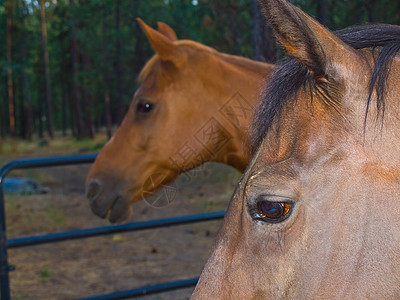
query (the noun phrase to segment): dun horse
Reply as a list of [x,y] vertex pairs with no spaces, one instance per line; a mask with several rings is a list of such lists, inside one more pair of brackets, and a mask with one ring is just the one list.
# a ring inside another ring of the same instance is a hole
[[261,0],[261,6],[278,39],[291,58],[284,62],[270,80],[254,122],[254,144],[256,151],[232,198],[214,247],[191,299],[400,299],[400,63],[400,27],[389,25],[368,25],[349,28],[334,34],[286,0]]
[[101,217],[108,217],[111,222],[118,222],[127,218],[130,212],[130,204],[154,193],[177,178],[179,174],[209,161],[221,162],[230,165],[243,172],[250,159],[249,155],[246,130],[253,117],[253,108],[258,97],[259,92],[272,72],[273,66],[232,55],[224,54],[194,41],[184,40],[176,41],[176,36],[172,29],[162,23],[159,32],[149,27],[143,21],[138,20],[156,53],[144,67],[139,77],[140,86],[120,127],[114,136],[102,150],[95,162],[87,178],[87,193],[93,213]]

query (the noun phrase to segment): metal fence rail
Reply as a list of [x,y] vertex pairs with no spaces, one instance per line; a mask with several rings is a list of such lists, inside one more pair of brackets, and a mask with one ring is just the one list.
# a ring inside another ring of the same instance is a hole
[[[3,187],[3,181],[7,174],[15,169],[39,168],[43,167],[71,165],[92,163],[98,154],[88,154],[82,155],[62,156],[39,158],[24,159],[13,161],[3,166],[0,170],[0,295],[2,300],[10,300],[9,272],[15,268],[8,264],[7,251],[12,248],[31,246],[40,244],[57,242],[75,239],[85,238],[108,234],[144,230],[213,220],[222,219],[225,213],[224,211],[201,214],[190,215],[164,219],[160,219],[142,222],[137,222],[118,225],[68,231],[7,239],[6,234],[5,205]],[[197,283],[198,278],[183,280],[159,284],[136,289],[81,299],[89,300],[112,299],[123,299],[152,294],[193,286]]]
[[91,297],[77,299],[80,300],[110,300],[132,298],[140,296],[149,295],[169,291],[190,287],[196,285],[199,277],[190,279],[171,282],[148,286],[141,288],[124,291],[107,294]]

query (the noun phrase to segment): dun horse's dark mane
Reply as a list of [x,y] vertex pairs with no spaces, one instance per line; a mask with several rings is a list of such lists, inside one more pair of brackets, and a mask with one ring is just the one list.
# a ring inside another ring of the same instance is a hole
[[[354,26],[334,32],[339,38],[352,47],[356,49],[371,49],[371,51],[379,51],[373,67],[373,71],[369,85],[369,94],[365,118],[367,116],[374,91],[376,92],[376,103],[378,115],[383,121],[385,106],[385,99],[387,84],[387,79],[389,74],[392,61],[400,49],[400,26],[383,24]],[[252,140],[252,147],[253,153],[261,143],[272,124],[275,120],[279,121],[282,110],[289,100],[303,87],[309,86],[312,88],[315,82],[311,74],[305,66],[292,58],[286,58],[280,64],[268,85],[265,89],[261,97],[262,101],[253,121]]]

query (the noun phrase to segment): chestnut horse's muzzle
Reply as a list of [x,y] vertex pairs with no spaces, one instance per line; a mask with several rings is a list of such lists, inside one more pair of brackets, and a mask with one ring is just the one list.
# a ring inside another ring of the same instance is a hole
[[92,179],[87,185],[86,196],[89,201],[90,206],[93,213],[98,216],[102,218],[108,218],[111,223],[121,222],[125,220],[130,214],[131,210],[129,201],[120,195],[118,194],[107,194],[102,192],[102,184],[100,180],[96,179]]

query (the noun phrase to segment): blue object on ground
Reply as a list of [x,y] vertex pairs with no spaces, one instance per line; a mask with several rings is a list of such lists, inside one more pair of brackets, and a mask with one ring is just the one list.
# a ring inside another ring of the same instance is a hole
[[4,179],[3,184],[3,189],[5,193],[12,193],[25,195],[36,194],[41,194],[48,193],[49,189],[42,186],[36,181],[32,179],[28,178],[12,177],[8,177]]

